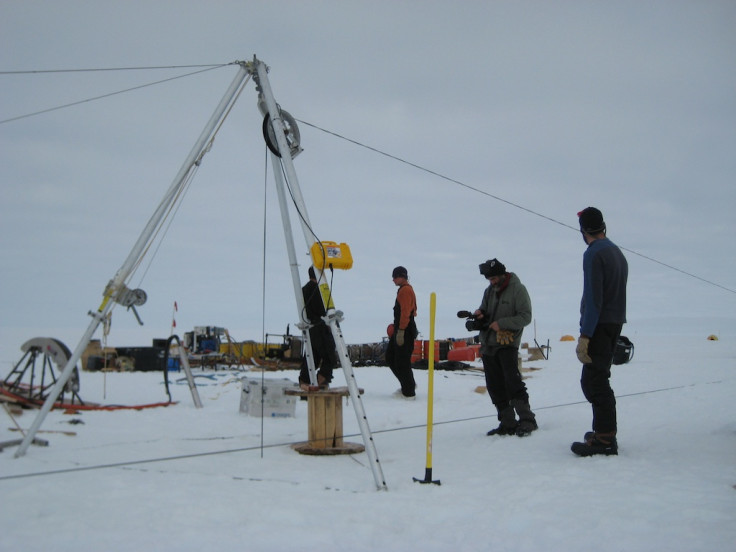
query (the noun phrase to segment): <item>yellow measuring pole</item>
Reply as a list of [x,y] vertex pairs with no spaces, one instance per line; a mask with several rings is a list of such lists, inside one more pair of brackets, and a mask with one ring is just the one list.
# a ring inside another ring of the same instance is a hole
[[427,430],[425,475],[424,479],[413,478],[414,481],[425,484],[430,483],[441,485],[439,480],[432,480],[432,441],[433,419],[433,390],[435,351],[435,339],[434,337],[435,331],[436,294],[433,291],[430,295],[430,330],[428,368],[428,387],[427,410]]

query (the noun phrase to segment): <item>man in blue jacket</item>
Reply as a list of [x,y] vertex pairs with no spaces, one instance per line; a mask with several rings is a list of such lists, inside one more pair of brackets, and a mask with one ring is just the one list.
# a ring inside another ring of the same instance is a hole
[[591,403],[593,416],[592,431],[585,434],[584,441],[572,443],[571,451],[580,456],[602,455],[615,455],[618,451],[617,440],[616,399],[610,384],[611,368],[617,340],[626,321],[626,291],[628,268],[626,259],[618,247],[606,237],[606,227],[601,211],[593,207],[588,207],[578,214],[581,233],[587,246],[583,259],[584,286],[581,304],[580,334],[576,351],[577,356],[582,364],[581,387],[585,397]]

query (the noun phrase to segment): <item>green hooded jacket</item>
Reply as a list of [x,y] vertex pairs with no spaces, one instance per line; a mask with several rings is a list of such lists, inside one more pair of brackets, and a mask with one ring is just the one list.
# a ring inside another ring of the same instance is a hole
[[494,349],[502,347],[520,347],[523,328],[532,322],[532,309],[530,297],[525,287],[514,273],[507,273],[508,283],[501,285],[501,293],[497,293],[493,285],[489,285],[486,289],[479,309],[489,323],[497,321],[500,329],[513,331],[514,335],[514,343],[507,345],[500,345],[496,338],[496,332],[488,328],[480,332],[481,348],[481,354],[493,354]]

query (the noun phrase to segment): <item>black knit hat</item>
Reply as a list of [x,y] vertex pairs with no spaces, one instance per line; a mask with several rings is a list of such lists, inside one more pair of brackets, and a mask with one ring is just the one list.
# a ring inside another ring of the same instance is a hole
[[481,264],[479,266],[480,273],[487,278],[495,276],[503,276],[506,272],[506,268],[501,262],[494,258],[495,259],[488,260]]
[[594,207],[588,207],[578,213],[580,228],[582,231],[588,234],[596,234],[605,231],[606,227],[601,211]]
[[392,278],[397,278],[399,277],[404,278],[408,278],[408,273],[406,268],[402,266],[398,266],[393,269],[392,276]]

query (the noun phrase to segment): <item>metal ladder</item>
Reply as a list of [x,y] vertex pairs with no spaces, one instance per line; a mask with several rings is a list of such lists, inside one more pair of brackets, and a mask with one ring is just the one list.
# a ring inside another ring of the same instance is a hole
[[[284,179],[288,179],[290,196],[298,212],[308,251],[317,241],[312,230],[306,207],[299,185],[292,157],[292,151],[299,152],[298,144],[294,145],[293,138],[295,128],[291,128],[292,144],[287,143],[283,119],[285,116],[275,101],[267,75],[268,68],[261,61],[254,59],[253,66],[253,76],[259,92],[259,107],[264,117],[269,117],[277,147],[278,155],[271,149],[270,154],[280,207],[300,325],[307,325],[309,321],[303,319],[304,303],[293,235],[287,201],[286,186]],[[331,330],[345,377],[365,446],[370,460],[375,482],[378,490],[386,490],[387,488],[373,438],[371,433],[342,332],[339,326],[343,313],[326,304],[327,313],[324,318]],[[314,367],[311,356],[311,343],[306,330],[310,376],[314,378]],[[321,267],[314,266],[318,281],[323,280]],[[293,118],[289,123],[294,125]]]

